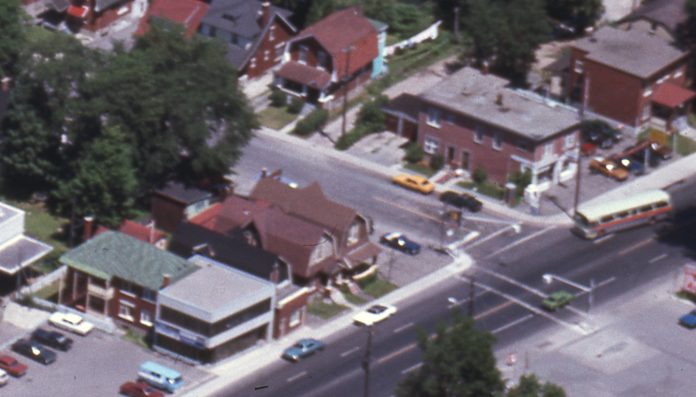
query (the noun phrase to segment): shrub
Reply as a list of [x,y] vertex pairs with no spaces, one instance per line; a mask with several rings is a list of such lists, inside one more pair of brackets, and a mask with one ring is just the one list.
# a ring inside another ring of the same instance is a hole
[[407,148],[405,156],[406,161],[410,163],[416,163],[421,162],[424,156],[424,153],[421,147],[416,143],[411,143]]
[[335,148],[339,150],[346,150],[366,135],[370,133],[368,129],[361,125],[357,125],[354,129],[343,135],[339,137],[339,138],[335,144]]
[[304,105],[304,101],[301,99],[297,98],[293,98],[289,105],[288,106],[288,112],[292,114],[299,114],[301,111]]
[[444,157],[440,154],[434,154],[430,159],[430,167],[434,170],[441,170],[444,165],[444,161],[445,163]]
[[475,170],[473,175],[473,179],[475,183],[479,184],[483,184],[487,179],[487,174],[485,170],[479,166]]
[[305,117],[297,123],[293,131],[293,134],[304,136],[310,135],[314,132],[323,128],[326,123],[328,119],[328,112],[324,109],[316,109]]
[[528,168],[524,172],[516,171],[510,175],[509,180],[516,185],[516,193],[519,197],[523,194],[525,189],[531,182],[532,177],[531,172]]
[[382,107],[387,104],[389,100],[387,96],[383,95],[378,95],[371,100],[365,103],[359,110],[356,121],[356,125],[364,126],[368,131],[370,133],[382,131],[386,128],[384,114],[382,111]]
[[274,89],[271,94],[270,97],[270,101],[272,106],[277,107],[282,107],[286,105],[287,103],[287,94],[284,92],[278,89]]

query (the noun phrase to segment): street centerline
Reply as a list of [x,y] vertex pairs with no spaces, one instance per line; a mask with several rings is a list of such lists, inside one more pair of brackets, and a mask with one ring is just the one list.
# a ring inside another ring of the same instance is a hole
[[287,382],[292,382],[306,375],[307,375],[307,371],[303,371],[291,377],[287,378]]

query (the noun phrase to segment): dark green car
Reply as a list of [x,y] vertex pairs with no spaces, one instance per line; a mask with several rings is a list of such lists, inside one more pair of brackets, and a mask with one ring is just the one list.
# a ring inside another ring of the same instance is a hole
[[553,311],[562,308],[571,302],[576,296],[571,293],[564,290],[560,290],[555,292],[554,292],[542,301],[542,307],[549,311]]

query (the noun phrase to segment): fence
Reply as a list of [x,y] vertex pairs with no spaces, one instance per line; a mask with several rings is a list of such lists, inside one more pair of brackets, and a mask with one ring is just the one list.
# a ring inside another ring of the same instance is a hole
[[33,294],[57,281],[64,276],[67,270],[67,266],[62,266],[46,275],[29,285],[22,287],[19,292],[22,295],[28,295]]
[[386,57],[392,55],[399,49],[409,48],[424,41],[429,40],[433,40],[437,38],[439,31],[439,27],[442,21],[438,21],[433,24],[424,30],[417,34],[407,39],[392,45],[388,46],[384,49],[384,56]]

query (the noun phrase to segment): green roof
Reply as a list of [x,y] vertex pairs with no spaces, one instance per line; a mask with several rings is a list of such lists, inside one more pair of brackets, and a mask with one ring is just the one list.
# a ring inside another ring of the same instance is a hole
[[61,256],[60,262],[81,271],[103,279],[110,279],[116,277],[156,291],[161,288],[164,274],[170,275],[172,282],[184,277],[194,271],[196,267],[184,259],[169,252],[161,250],[151,245],[119,232],[110,231],[98,235]]

